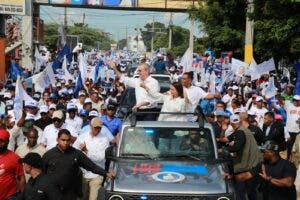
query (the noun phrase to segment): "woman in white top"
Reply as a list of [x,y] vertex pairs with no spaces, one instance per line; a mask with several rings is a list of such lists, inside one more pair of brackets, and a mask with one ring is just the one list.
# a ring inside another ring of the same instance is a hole
[[[152,97],[156,98],[158,102],[163,102],[163,106],[162,107],[161,112],[174,112],[178,113],[182,112],[186,112],[188,104],[188,100],[189,99],[185,98],[183,87],[181,83],[179,82],[175,82],[170,85],[170,90],[166,93],[163,94],[149,89],[142,82],[140,86],[144,88]],[[174,114],[160,114],[158,120],[159,121],[186,121],[186,115]]]

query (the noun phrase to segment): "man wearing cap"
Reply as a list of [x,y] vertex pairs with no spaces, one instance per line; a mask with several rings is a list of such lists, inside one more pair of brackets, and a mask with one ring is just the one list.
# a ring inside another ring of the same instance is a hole
[[[73,147],[79,149],[84,152],[87,156],[89,158],[97,165],[102,168],[105,168],[105,151],[109,144],[109,140],[105,135],[101,134],[101,130],[103,123],[97,116],[91,120],[91,130],[80,135],[74,143]],[[83,170],[83,188],[84,192],[83,193],[86,197],[82,199],[96,200],[98,195],[98,191],[103,181],[103,177],[97,174],[95,174],[89,171]]]
[[256,106],[252,106],[251,111],[255,114],[256,118],[255,118],[257,122],[259,127],[262,129],[264,121],[264,116],[267,111],[268,113],[268,111],[264,106],[263,108],[264,102],[264,98],[260,96],[257,96],[255,102],[256,100]]
[[265,200],[281,200],[285,199],[290,200],[296,200],[296,192],[294,183],[296,176],[296,169],[294,165],[288,161],[281,158],[279,154],[279,148],[278,144],[273,141],[267,141],[263,147],[263,155],[264,161],[259,163],[258,165],[247,172],[241,173],[236,175],[235,178],[240,181],[248,180],[254,177],[259,177],[262,183],[261,188]]
[[47,105],[43,105],[41,106],[40,107],[40,112],[41,118],[35,121],[34,125],[38,126],[40,129],[44,130],[44,128],[52,123],[52,121],[49,114],[49,110]]
[[[81,196],[82,196],[81,186],[82,178],[82,172],[80,168],[81,167],[96,174],[110,178],[114,178],[115,174],[114,172],[108,172],[103,169],[93,162],[87,155],[91,154],[99,156],[98,154],[94,154],[93,151],[98,149],[91,149],[91,147],[86,145],[81,145],[82,149],[86,151],[85,153],[71,146],[71,136],[70,132],[66,129],[62,129],[58,132],[57,139],[57,145],[53,148],[46,152],[43,157],[43,165],[44,163],[43,171],[47,174],[51,176],[56,184],[60,187],[64,200],[74,200]],[[95,128],[95,132],[101,126],[98,120],[92,121]]]
[[213,128],[214,132],[216,138],[218,138],[222,136],[224,136],[224,132],[222,128],[226,114],[224,110],[220,108],[218,108],[214,113],[214,114],[216,117],[216,121],[212,122],[211,124]]
[[65,121],[66,126],[71,127],[75,130],[75,136],[73,137],[77,137],[79,134],[80,130],[82,127],[82,123],[83,123],[82,119],[78,116],[77,115],[78,109],[76,105],[76,104],[69,102],[67,105],[67,110],[68,114]]
[[250,124],[250,120],[249,115],[245,112],[243,112],[239,114],[241,122],[241,125],[249,129],[252,133],[256,141],[259,146],[263,144],[264,140],[264,135],[261,129],[257,126],[253,124]]
[[90,95],[90,96],[92,103],[92,108],[95,109],[96,109],[100,114],[102,105],[104,102],[99,98],[99,94],[98,91],[94,90],[93,89]]
[[120,133],[122,125],[122,121],[117,117],[115,116],[116,110],[116,106],[112,104],[110,104],[107,106],[107,110],[106,115],[101,116],[101,119],[105,126],[108,128],[115,138],[118,138],[118,134]]
[[40,118],[40,115],[38,113],[39,109],[38,108],[38,102],[33,100],[34,101],[25,101],[25,107],[27,110],[27,114],[30,114],[34,116],[34,120],[36,120]]
[[154,61],[153,66],[155,70],[155,73],[159,74],[163,74],[166,73],[166,61],[165,63],[164,58],[162,54],[160,53],[158,53],[157,56],[157,60]]
[[286,128],[290,135],[290,142],[289,140],[287,144],[288,154],[288,159],[290,156],[291,150],[294,143],[296,137],[300,132],[300,128],[298,123],[297,122],[300,118],[300,95],[294,95],[293,100],[293,102],[287,101],[289,100],[285,101],[284,109],[285,108],[287,115]]
[[[257,165],[261,160],[261,155],[258,148],[256,141],[253,135],[250,130],[245,127],[241,126],[240,119],[239,115],[235,114],[230,117],[230,123],[234,131],[230,136],[217,139],[217,141],[226,143],[227,146],[224,148],[228,151],[235,154],[233,157],[233,166],[234,174],[238,174],[249,170]],[[256,199],[257,194],[256,193],[257,181],[253,179],[253,180],[238,182],[235,184],[237,199],[241,200],[246,199],[245,195],[246,193],[249,199]],[[220,151],[223,152],[223,150]]]
[[229,86],[226,91],[228,93],[222,97],[222,101],[226,104],[227,109],[231,107],[231,102],[235,97],[236,99],[236,96],[233,92],[233,87]]
[[25,178],[23,169],[22,164],[18,163],[20,158],[18,155],[11,151],[7,149],[9,141],[9,132],[3,129],[0,129],[0,198],[1,200],[10,199],[15,199],[16,195],[19,190],[23,190],[25,183]]
[[18,196],[18,200],[58,200],[62,199],[62,196],[60,191],[57,185],[54,184],[50,176],[46,175],[42,172],[42,168],[43,162],[41,157],[38,153],[30,152],[22,159],[22,162],[24,166],[25,173],[31,176],[29,180],[25,186],[23,191]]
[[82,111],[86,97],[86,93],[84,91],[80,91],[78,94],[78,99],[76,101],[76,105],[78,109],[78,111],[79,113],[81,109]]
[[[72,127],[68,126],[68,128],[64,122],[65,116],[61,110],[56,110],[58,111],[54,111],[52,118],[52,124],[46,126],[43,132],[41,139],[41,143],[45,148],[46,146],[46,150],[48,150],[54,147],[57,143],[56,138],[57,140],[57,135],[60,129],[67,128],[70,130],[74,131]],[[72,137],[72,141],[75,141],[75,138]]]

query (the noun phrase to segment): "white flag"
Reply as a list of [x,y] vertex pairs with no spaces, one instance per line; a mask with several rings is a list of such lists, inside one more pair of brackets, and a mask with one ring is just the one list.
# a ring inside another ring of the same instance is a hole
[[269,59],[268,61],[264,61],[264,62],[256,66],[255,70],[252,75],[254,75],[250,78],[253,80],[257,80],[256,79],[260,78],[260,76],[271,71],[275,70],[275,63],[273,58]]
[[40,67],[44,65],[45,63],[44,59],[43,58],[40,54],[37,47],[35,49],[35,55],[34,53],[35,59],[35,73],[41,72],[40,71]]
[[216,76],[214,71],[213,70],[210,76],[210,93],[215,94],[216,92],[215,88],[216,90]]
[[81,74],[82,81],[85,82],[86,74],[85,65],[86,67],[85,60],[85,56],[84,56],[81,54],[79,54],[78,60],[79,58],[79,63],[78,67]]
[[22,115],[23,105],[23,101],[35,101],[34,99],[29,96],[23,87],[20,78],[20,76],[17,77],[17,78],[15,90],[14,108],[14,114],[16,118],[16,120],[20,119]]
[[62,70],[64,71],[64,79],[67,83],[69,79],[74,80],[73,76],[70,74],[67,68],[67,59],[65,55],[64,58],[62,66]]
[[181,60],[180,65],[183,66],[183,73],[191,71],[193,71],[192,62],[193,64],[193,54],[191,49],[189,47],[184,54]]

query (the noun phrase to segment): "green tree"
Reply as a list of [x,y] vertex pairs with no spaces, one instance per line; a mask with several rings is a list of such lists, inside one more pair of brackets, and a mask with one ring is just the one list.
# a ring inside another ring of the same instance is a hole
[[[152,35],[153,33],[154,41],[153,47],[155,51],[155,49],[164,48],[168,48],[169,41],[168,39],[169,27],[165,27],[165,25],[159,22],[154,22],[154,34],[152,31],[152,23],[148,23],[144,26],[145,30],[143,32],[142,30],[142,35],[145,45],[149,51],[151,47],[151,43]],[[188,47],[189,45],[189,30],[179,26],[171,26],[172,30],[172,48],[167,51],[171,53],[175,56],[182,56]]]
[[124,49],[122,48],[126,47],[127,43],[127,40],[126,39],[122,39],[118,41],[118,48],[120,49]]
[[[79,40],[83,43],[83,48],[89,50],[93,48],[98,47],[98,42],[99,44],[99,48],[102,49],[108,49],[110,48],[110,44],[115,42],[110,38],[110,33],[105,32],[101,30],[88,27],[88,25],[87,24],[77,23],[79,24],[74,24],[74,26],[69,26],[67,29],[67,35],[77,35],[79,36]],[[59,25],[55,24],[45,24],[44,35],[45,33],[45,38],[44,40],[46,45],[55,49],[57,43],[58,35],[57,28],[58,30]]]
[[255,37],[254,50],[254,56],[260,61],[266,60],[271,57],[274,57],[276,61],[283,59],[291,62],[295,60],[295,59],[299,59],[300,51],[300,4],[287,0],[268,0],[262,1],[258,0],[254,0],[254,13],[250,16],[254,21],[254,33]]
[[207,35],[202,38],[203,46],[213,48],[217,55],[223,51],[233,50],[238,57],[241,57],[242,55],[244,45],[246,6],[247,8],[246,0],[202,0],[199,4],[199,8],[191,8],[190,13],[191,18],[195,20],[200,22],[200,29]]

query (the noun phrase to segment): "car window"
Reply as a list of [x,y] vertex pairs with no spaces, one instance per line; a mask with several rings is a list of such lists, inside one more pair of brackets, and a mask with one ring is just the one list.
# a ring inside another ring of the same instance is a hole
[[204,129],[200,130],[195,128],[193,129],[168,128],[170,127],[162,128],[151,128],[133,127],[129,127],[124,130],[123,138],[121,146],[121,155],[132,154],[146,154],[152,157],[165,157],[188,156],[192,156],[204,158],[214,158],[214,148],[211,135],[209,129]]

